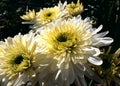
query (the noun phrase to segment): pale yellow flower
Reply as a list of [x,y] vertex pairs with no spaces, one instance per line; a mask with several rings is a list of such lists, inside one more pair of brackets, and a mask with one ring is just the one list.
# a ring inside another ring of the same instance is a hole
[[79,0],[78,0],[76,4],[73,2],[72,2],[66,6],[66,9],[70,15],[75,16],[81,14],[82,11],[83,13],[84,8],[83,10],[84,7],[82,3],[81,4]]
[[40,10],[40,11],[36,13],[36,23],[39,23],[41,25],[45,25],[51,22],[60,18],[64,18],[64,17],[67,13],[65,10],[66,3],[65,1],[63,5],[60,1],[57,6],[52,7],[48,8],[44,8]]
[[54,7],[52,8],[45,8],[39,12],[37,12],[37,19],[36,17],[37,22],[43,22],[43,24],[49,23],[50,22],[58,18],[60,18],[59,12],[60,12],[59,8],[58,7]]
[[[109,32],[105,32],[98,34],[97,34],[102,28],[102,24],[100,27],[96,28],[92,28],[92,26],[89,19],[87,18],[83,20],[82,20],[80,16],[78,16],[71,19],[65,20],[63,20],[61,19],[54,22],[43,28],[46,28],[42,31],[41,31],[40,35],[37,35],[37,41],[39,46],[44,48],[42,52],[53,58],[52,65],[53,66],[49,67],[49,70],[55,71],[59,70],[58,71],[56,74],[55,80],[59,78],[59,76],[61,77],[63,81],[67,79],[70,84],[75,80],[76,76],[82,77],[83,82],[84,80],[84,71],[87,70],[84,64],[87,64],[89,60],[89,62],[95,65],[100,65],[102,64],[102,60],[97,56],[100,54],[100,51],[98,47],[108,45],[112,42],[113,42],[113,39],[109,37],[103,37]],[[56,67],[57,65],[57,69]]]
[[5,42],[1,42],[0,47],[0,76],[4,76],[8,77],[8,78],[10,82],[8,82],[7,86],[20,86],[22,84],[26,83],[28,81],[32,81],[32,79],[36,77],[36,74],[40,71],[36,71],[41,67],[39,67],[42,57],[46,57],[41,54],[36,52],[36,42],[34,40],[34,34],[30,33],[31,34],[21,35],[22,34],[17,35],[13,38],[7,37],[9,38],[5,39]]
[[26,12],[26,14],[19,17],[24,20],[30,21],[34,20],[35,16],[35,12],[34,9],[33,10],[29,10],[29,12]]

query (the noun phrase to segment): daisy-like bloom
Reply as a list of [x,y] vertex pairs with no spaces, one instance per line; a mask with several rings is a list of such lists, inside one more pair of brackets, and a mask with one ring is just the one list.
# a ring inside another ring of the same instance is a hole
[[[56,79],[58,79],[60,76],[62,80],[65,81],[67,80],[67,83],[71,84],[76,78],[78,76],[80,77],[82,82],[82,86],[86,86],[84,78],[84,71],[88,70],[87,69],[84,64],[87,64],[89,60],[89,62],[95,65],[101,65],[102,63],[102,61],[98,56],[100,53],[99,47],[103,46],[108,45],[113,42],[113,39],[109,37],[104,37],[108,32],[108,31],[101,33],[98,34],[98,32],[102,29],[102,25],[97,28],[92,28],[89,18],[82,20],[80,16],[78,16],[71,19],[65,20],[63,20],[61,19],[54,22],[43,28],[46,28],[41,32],[40,36],[38,33],[37,38],[38,46],[43,47],[43,51],[42,52],[52,57],[53,61],[51,61],[52,66],[48,68],[50,69],[48,70],[57,71],[55,78]],[[57,65],[57,69],[56,67]]]
[[36,14],[34,9],[32,10],[28,10],[30,11],[25,13],[27,14],[20,16],[21,19],[28,21],[34,21]]
[[45,56],[41,54],[36,52],[36,42],[34,40],[34,34],[32,33],[24,35],[19,34],[17,35],[13,38],[7,37],[9,38],[5,39],[5,42],[2,42],[1,40],[0,47],[0,76],[5,76],[7,77],[9,81],[7,85],[4,86],[20,86],[22,84],[26,83],[26,81],[31,81],[32,83],[33,77],[34,79],[37,73],[38,68],[39,70],[39,65],[42,60],[41,59]]
[[39,12],[37,12],[37,19],[35,19],[39,22],[43,22],[43,24],[45,24],[51,22],[51,21],[56,19],[59,18],[60,18],[59,12],[60,12],[59,8],[58,7],[54,7],[52,8],[45,8]]
[[58,4],[58,6],[56,6],[48,8],[44,8],[40,10],[40,11],[36,13],[36,23],[39,23],[40,25],[44,25],[49,23],[57,19],[61,18],[65,16],[67,12],[65,11],[65,7],[66,3],[65,1],[63,5],[60,1]]
[[76,4],[73,2],[72,2],[66,6],[66,10],[68,11],[69,15],[73,16],[77,16],[78,15],[82,12],[83,12],[84,8],[83,10],[84,7],[82,3],[81,4],[79,0],[78,0]]
[[110,85],[114,86],[112,85],[120,86],[120,57],[119,59],[120,53],[120,49],[117,50],[114,54],[110,54],[111,47],[110,46],[107,52],[104,51],[103,54],[100,55],[100,56],[102,59],[103,60],[103,64],[102,65],[98,67],[94,66],[95,70],[104,81],[104,83],[101,83],[105,86],[112,86]]

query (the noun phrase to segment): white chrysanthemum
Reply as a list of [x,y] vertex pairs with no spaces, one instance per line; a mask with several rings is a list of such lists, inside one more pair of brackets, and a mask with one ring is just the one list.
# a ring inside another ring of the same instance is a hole
[[39,25],[45,25],[55,20],[60,18],[64,18],[67,13],[65,10],[66,3],[65,1],[63,5],[60,1],[58,4],[58,6],[56,6],[48,8],[44,8],[40,10],[40,11],[36,13],[36,24]]
[[35,11],[33,10],[31,11],[30,9],[28,13],[27,11],[26,14],[21,16],[20,15],[21,19],[29,21],[33,21],[35,17]]
[[42,60],[40,59],[43,59],[44,55],[40,54],[41,53],[36,52],[36,42],[34,40],[34,34],[30,33],[30,34],[23,35],[19,34],[17,35],[13,38],[9,37],[6,39],[5,38],[5,42],[2,42],[1,40],[0,47],[0,76],[4,76],[8,77],[8,78],[10,82],[8,82],[7,86],[20,86],[22,84],[26,83],[26,81],[32,81],[35,77],[38,71],[37,71],[39,68],[40,63],[43,63],[41,62]]
[[[37,40],[39,44],[40,48],[41,46],[43,47],[43,51],[40,51],[46,54],[47,54],[53,58],[52,65],[51,67],[48,67],[53,71],[59,70],[58,71],[55,78],[56,79],[60,77],[58,76],[62,77],[63,82],[64,81],[68,80],[69,83],[73,83],[73,82],[76,78],[77,74],[84,82],[84,71],[87,70],[87,69],[84,64],[87,64],[89,60],[89,62],[95,65],[100,65],[102,64],[102,60],[97,56],[100,54],[100,51],[98,47],[108,45],[113,42],[113,39],[109,37],[103,37],[109,32],[97,33],[102,29],[102,25],[97,28],[92,28],[92,25],[90,24],[90,20],[87,18],[83,20],[82,20],[80,16],[70,19],[66,20],[58,20],[54,22],[52,22],[49,26],[43,27],[46,29],[42,31],[41,31],[40,35],[37,36],[38,39]],[[57,70],[56,68],[57,65]]]
[[82,11],[83,13],[83,7],[84,9],[82,2],[81,4],[79,0],[78,0],[76,4],[74,2],[70,2],[72,3],[66,5],[66,9],[68,12],[70,16],[74,16],[79,15]]

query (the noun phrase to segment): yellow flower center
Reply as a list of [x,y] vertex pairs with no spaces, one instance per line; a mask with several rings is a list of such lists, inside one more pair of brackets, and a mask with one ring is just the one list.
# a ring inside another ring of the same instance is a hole
[[30,58],[33,56],[33,52],[32,52],[27,49],[28,48],[24,46],[21,44],[17,44],[19,45],[15,44],[18,46],[14,46],[8,45],[7,47],[7,51],[5,51],[4,55],[5,59],[2,65],[3,71],[3,73],[4,71],[6,75],[12,78],[17,75],[21,72],[21,73],[26,70],[30,68],[32,65],[32,60],[34,59]]
[[[30,55],[27,53],[24,54],[16,53],[16,56],[15,53],[12,53],[7,55],[8,57],[5,61],[5,66],[4,64],[5,68],[7,65],[10,69],[11,67],[11,70],[7,69],[8,71],[19,72],[24,70],[28,68],[32,65],[31,62]],[[26,54],[26,55],[25,56],[25,54]]]
[[60,34],[62,35],[58,36],[57,40],[59,41],[57,42],[66,42],[67,41],[67,37],[66,34]]
[[48,8],[44,9],[37,13],[37,16],[36,21],[44,24],[48,23],[54,20],[59,18],[60,17],[59,12],[60,14],[60,11],[58,7],[54,7],[52,8]]
[[21,63],[23,60],[24,59],[22,55],[19,55],[15,58],[14,63],[17,64],[21,64]]
[[46,17],[50,17],[52,14],[53,13],[48,13],[47,12]]
[[71,53],[75,51],[75,53],[77,49],[76,49],[77,47],[80,48],[79,50],[92,43],[90,42],[92,41],[88,40],[87,41],[85,40],[91,36],[91,33],[86,33],[86,30],[83,28],[76,27],[76,26],[70,23],[66,23],[65,25],[65,22],[61,22],[63,23],[60,25],[53,26],[53,27],[50,32],[49,30],[45,36],[43,33],[43,39],[45,39],[45,42],[46,40],[48,46],[47,47],[49,51],[50,52],[52,53],[53,52],[57,54],[66,52]]

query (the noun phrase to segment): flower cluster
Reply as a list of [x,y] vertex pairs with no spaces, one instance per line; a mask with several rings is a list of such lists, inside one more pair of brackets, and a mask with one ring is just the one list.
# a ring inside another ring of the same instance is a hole
[[[81,86],[87,86],[87,84],[84,76],[88,77],[97,81],[102,82],[101,78],[96,75],[95,70],[99,70],[95,67],[101,67],[100,65],[104,64],[104,60],[101,56],[102,52],[100,49],[100,47],[106,46],[110,45],[113,41],[113,39],[109,37],[105,37],[108,33],[108,31],[102,32],[100,32],[103,27],[101,24],[98,28],[96,28],[92,26],[90,18],[88,18],[82,19],[81,14],[84,11],[82,3],[81,4],[79,0],[78,1],[77,3],[71,2],[69,5],[66,1],[62,4],[60,1],[57,5],[53,7],[40,9],[39,13],[34,11],[36,10],[29,10],[25,15],[21,16],[20,17],[24,20],[23,24],[27,23],[33,24],[31,28],[35,31],[31,31],[27,34],[22,35],[21,33],[13,37],[9,37],[3,41],[0,42],[0,69],[1,83],[6,85],[4,86],[20,86],[29,82],[34,86],[35,86],[37,82],[37,86],[68,86],[75,82],[76,80],[76,86],[79,86],[81,83]],[[113,74],[117,72],[112,71],[112,75]],[[99,75],[103,75],[103,72]],[[116,71],[117,66],[114,70]]]
[[40,9],[40,11],[36,12],[34,11],[36,10],[29,10],[29,12],[26,12],[26,14],[22,16],[19,16],[24,20],[26,21],[21,23],[25,24],[23,23],[27,24],[25,23],[30,24],[34,24],[34,27],[33,25],[32,29],[36,29],[42,26],[44,26],[50,23],[55,21],[56,20],[61,19],[59,18],[65,19],[76,16],[80,14],[84,11],[82,3],[81,4],[79,0],[78,1],[77,3],[73,3],[73,2],[69,4],[67,4],[66,0],[63,4],[59,1],[58,5],[57,5],[53,7],[51,7]]

